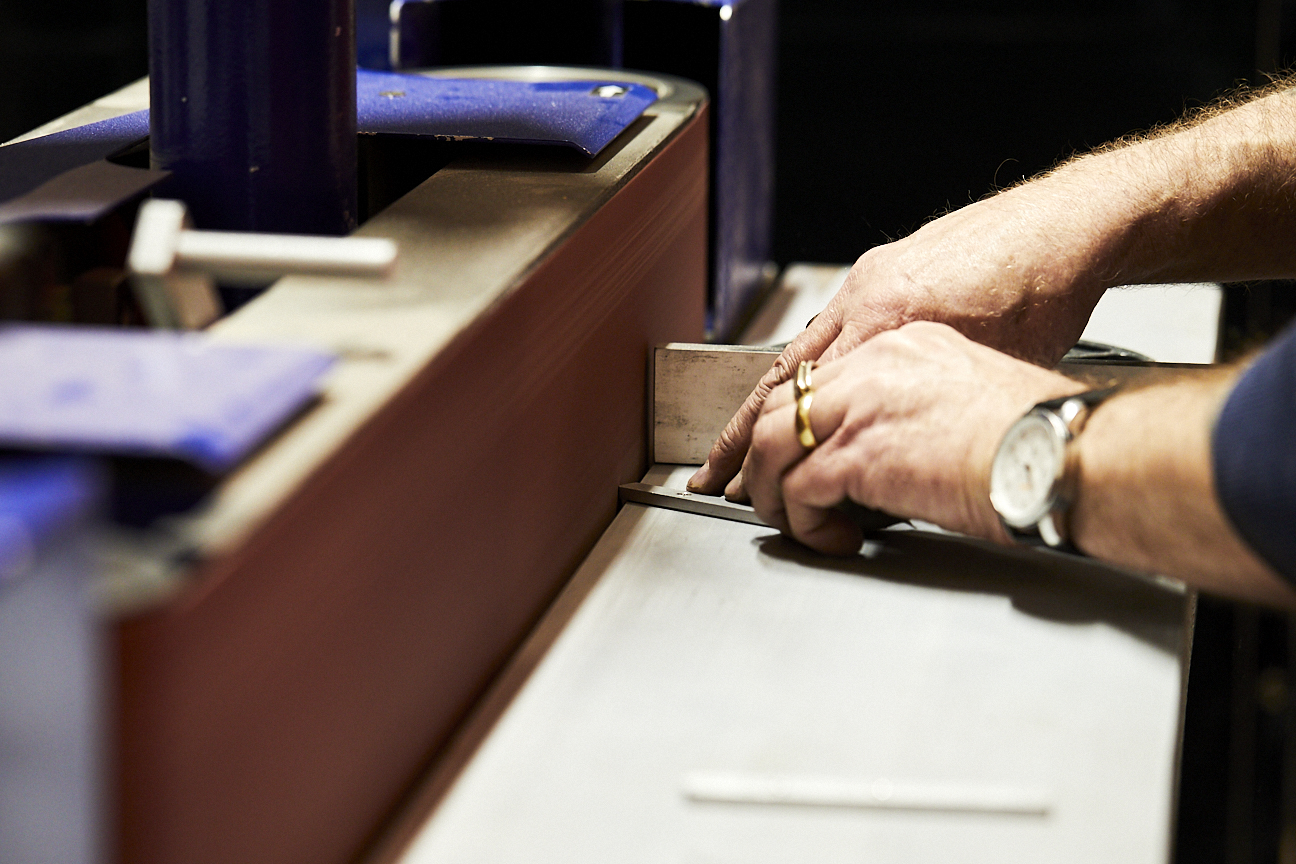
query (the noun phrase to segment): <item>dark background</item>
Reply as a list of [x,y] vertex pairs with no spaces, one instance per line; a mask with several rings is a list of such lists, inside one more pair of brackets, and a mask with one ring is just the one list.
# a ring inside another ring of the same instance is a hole
[[[919,0],[901,5],[842,0],[783,0],[781,15],[779,130],[775,257],[780,261],[850,261],[871,246],[910,232],[940,210],[960,205],[1113,137],[1166,122],[1241,82],[1262,80],[1256,69],[1277,69],[1284,58],[1281,0],[1058,0],[1045,4],[1023,0]],[[66,0],[60,3],[6,0],[0,3],[0,142],[13,137],[146,74],[145,0]]]
[[1257,6],[1233,0],[929,0],[900,4],[812,0],[783,0],[776,253],[783,260],[850,261],[868,247],[912,231],[940,209],[956,207],[1114,137],[1164,123],[1242,81],[1256,80]]
[[[957,207],[1114,137],[1162,124],[1240,84],[1258,82],[1296,58],[1296,0],[930,0],[896,4],[843,0],[782,0],[775,257],[780,261],[849,262],[872,246],[908,233],[942,210]],[[1296,633],[1281,616],[1207,599],[1199,607],[1191,672],[1176,855],[1177,862],[1296,862],[1296,715],[1292,706]],[[146,74],[145,0],[1,0],[0,5],[0,141],[9,139]],[[1228,286],[1223,344],[1234,353],[1272,333],[1296,308],[1296,291],[1287,283]]]
[[59,116],[147,74],[146,0],[0,0],[0,141],[5,141]]

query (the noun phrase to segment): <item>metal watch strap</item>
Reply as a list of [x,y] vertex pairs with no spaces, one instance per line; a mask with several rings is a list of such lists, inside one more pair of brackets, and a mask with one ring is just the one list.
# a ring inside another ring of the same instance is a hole
[[[1109,397],[1117,390],[1117,385],[1107,387],[1055,398],[1038,403],[1030,410],[1034,411],[1042,409],[1056,413],[1060,412],[1068,402],[1079,401],[1086,410],[1073,418],[1062,417],[1071,433],[1066,445],[1068,450],[1087,420],[1089,411]],[[1078,555],[1085,554],[1071,541],[1070,530],[1066,531],[1061,544],[1051,545],[1044,540],[1037,527],[1033,530],[1018,529],[1004,523],[1011,536],[1020,543]],[[1069,509],[1072,502],[1068,501],[1065,509],[1058,515],[1069,515]],[[1083,421],[1078,428],[1074,425],[1076,418]]]
[[1093,408],[1114,393],[1119,388],[1115,385],[1104,388],[1087,391],[1077,394],[1059,397],[1039,403],[1031,410],[1040,409],[1058,411],[1069,401],[1078,400],[1087,408]]

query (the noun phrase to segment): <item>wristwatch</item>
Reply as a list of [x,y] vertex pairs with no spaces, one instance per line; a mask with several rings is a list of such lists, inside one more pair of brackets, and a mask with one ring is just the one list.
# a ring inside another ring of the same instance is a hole
[[1109,387],[1039,403],[1013,424],[1004,436],[992,463],[990,479],[990,500],[1002,523],[1016,541],[1030,545],[1043,545],[1065,551],[1076,551],[1069,538],[1069,512],[1076,493],[1078,462],[1073,444],[1093,408],[1113,393],[1116,387]]

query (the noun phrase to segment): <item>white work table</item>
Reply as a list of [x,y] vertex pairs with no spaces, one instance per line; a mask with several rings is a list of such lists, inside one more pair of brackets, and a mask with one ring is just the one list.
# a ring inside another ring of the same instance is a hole
[[[1053,553],[1001,550],[936,533],[891,530],[854,560],[818,557],[765,528],[633,504],[625,506],[534,639],[552,644],[433,814],[399,843],[402,864],[453,862],[915,862],[1166,862],[1170,842],[1189,598],[1173,584],[1157,584]],[[681,487],[691,469],[657,467],[644,482]],[[546,645],[533,643],[517,661],[528,668]]]

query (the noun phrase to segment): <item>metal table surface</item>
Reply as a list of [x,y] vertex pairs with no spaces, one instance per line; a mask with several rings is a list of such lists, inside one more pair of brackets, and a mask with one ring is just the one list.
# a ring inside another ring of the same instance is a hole
[[[1164,862],[1168,859],[1190,602],[1182,588],[1121,574],[1085,560],[1051,553],[1011,550],[924,531],[887,531],[854,560],[822,558],[759,527],[629,503],[619,515],[501,685],[473,725],[484,742],[461,741],[461,762],[431,784],[450,791],[393,848],[402,864],[442,862],[887,861]],[[692,469],[656,466],[644,482],[680,487]]]

